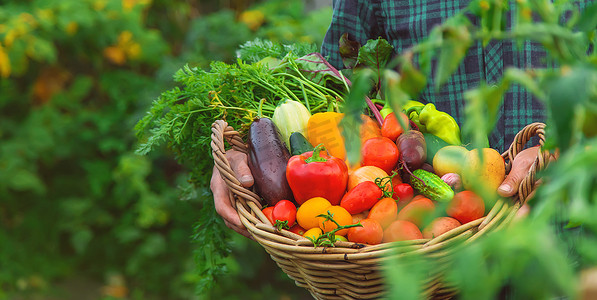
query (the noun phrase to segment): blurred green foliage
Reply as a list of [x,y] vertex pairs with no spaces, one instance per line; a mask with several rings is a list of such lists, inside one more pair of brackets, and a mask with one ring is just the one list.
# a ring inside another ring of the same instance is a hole
[[[164,299],[193,299],[204,266],[196,266],[192,252],[207,253],[202,244],[192,243],[194,226],[198,218],[211,218],[214,236],[230,257],[217,262],[227,274],[206,297],[236,297],[261,299],[264,295],[275,296],[303,292],[279,271],[260,247],[236,236],[230,241],[230,232],[214,214],[212,199],[207,185],[213,163],[206,152],[201,167],[205,177],[191,186],[185,172],[164,149],[143,157],[134,153],[137,143],[132,129],[151,102],[162,91],[172,86],[172,73],[184,65],[207,66],[213,60],[234,61],[240,44],[258,37],[280,42],[305,41],[320,44],[331,17],[330,8],[307,14],[301,1],[271,1],[248,6],[237,1],[193,4],[187,1],[143,0],[9,0],[0,5],[0,243],[0,298],[67,299],[70,278],[89,278],[95,288],[87,291],[99,298]],[[264,272],[268,274],[268,281],[254,279]]]

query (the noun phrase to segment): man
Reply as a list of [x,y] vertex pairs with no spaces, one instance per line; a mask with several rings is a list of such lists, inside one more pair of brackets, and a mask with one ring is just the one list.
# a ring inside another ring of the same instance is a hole
[[[321,51],[331,64],[340,70],[343,66],[338,47],[338,42],[342,34],[348,33],[350,38],[357,41],[363,45],[370,39],[381,37],[389,41],[398,53],[424,40],[433,28],[466,7],[470,1],[442,0],[411,0],[407,1],[357,0],[334,1],[334,12],[331,24],[325,36]],[[428,102],[434,103],[438,109],[450,113],[461,125],[463,120],[464,92],[479,85],[483,81],[489,84],[496,84],[503,75],[505,68],[512,66],[519,68],[546,67],[546,55],[541,46],[527,41],[520,48],[512,41],[493,41],[483,48],[480,42],[472,45],[463,61],[447,83],[436,93],[432,80],[420,96]],[[533,98],[530,92],[515,84],[505,95],[496,127],[489,138],[491,147],[501,152],[507,148],[515,136],[525,125],[545,119],[545,113],[542,103]],[[223,218],[227,226],[244,235],[250,236],[241,222],[228,197],[228,190],[215,167],[211,182],[216,210]],[[508,197],[516,193],[520,182],[524,177],[537,156],[538,147],[533,147],[525,150],[516,157],[511,171],[497,191],[501,196]],[[233,150],[226,153],[238,178],[245,187],[253,185],[253,179],[247,166],[247,156]],[[509,27],[517,9],[516,1],[509,1],[510,9],[506,22]],[[473,18],[471,22],[479,22]]]

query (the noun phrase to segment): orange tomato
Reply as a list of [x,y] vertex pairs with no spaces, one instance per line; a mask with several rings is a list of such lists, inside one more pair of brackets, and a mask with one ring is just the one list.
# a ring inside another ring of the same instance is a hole
[[375,220],[380,224],[382,228],[386,228],[390,224],[397,218],[398,207],[396,201],[392,198],[383,198],[376,203],[371,209],[367,218]]
[[401,220],[409,221],[413,223],[418,226],[421,226],[427,217],[434,213],[435,205],[430,199],[426,198],[421,198],[416,200],[412,200],[403,208],[402,208],[398,214],[398,219]]
[[450,217],[440,217],[433,220],[423,231],[423,237],[429,239],[434,238],[462,225],[458,220]]
[[[352,215],[344,208],[340,206],[329,206],[323,214],[328,214],[328,212],[332,215],[332,219],[341,226],[352,225]],[[339,227],[332,221],[321,217],[317,219],[319,223],[319,228],[323,230],[325,233],[330,232]],[[344,236],[348,233],[348,229],[343,229],[336,232],[335,234]]]
[[400,220],[396,220],[389,225],[384,231],[383,236],[383,242],[405,241],[406,240],[422,239],[423,236],[419,228],[413,223],[408,221]]
[[315,197],[310,199],[305,202],[298,208],[296,218],[297,222],[300,226],[306,230],[313,228],[318,228],[319,221],[317,220],[320,219],[318,215],[326,213],[326,209],[331,206],[331,203],[327,200],[321,197]]
[[[404,130],[394,113],[389,113],[385,118],[382,125],[381,130],[381,135],[390,139],[395,142],[400,135],[404,132]],[[408,130],[409,124],[409,119],[404,113],[400,112],[398,113],[407,127]]]
[[372,138],[377,137],[381,137],[382,135],[381,129],[378,123],[370,117],[369,117],[365,115],[361,115],[363,122],[360,127],[361,143],[363,143],[369,139]]
[[370,219],[364,219],[360,221],[361,227],[353,227],[348,230],[347,237],[349,241],[357,243],[362,243],[371,245],[375,245],[381,243],[383,236],[383,231],[382,227],[376,220]]

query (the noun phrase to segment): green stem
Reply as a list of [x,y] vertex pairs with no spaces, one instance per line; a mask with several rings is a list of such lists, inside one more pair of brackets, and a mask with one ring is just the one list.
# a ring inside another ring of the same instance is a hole
[[410,116],[411,113],[414,112],[418,115],[420,115],[421,111],[423,110],[425,106],[413,106],[408,109],[405,114],[408,116]]
[[262,98],[260,101],[258,111],[258,117],[261,118],[263,117],[262,112],[263,103],[265,102],[265,98]]
[[311,157],[307,158],[305,161],[306,163],[319,162],[325,162],[328,160],[320,156],[320,152],[325,150],[325,148],[323,144],[321,142],[320,144],[316,146]]

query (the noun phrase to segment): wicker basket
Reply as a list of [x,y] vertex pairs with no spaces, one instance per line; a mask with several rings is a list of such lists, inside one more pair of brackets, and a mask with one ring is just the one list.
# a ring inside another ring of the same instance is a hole
[[[499,200],[485,217],[463,225],[435,238],[382,244],[373,246],[346,242],[337,242],[335,247],[313,247],[312,242],[303,237],[286,230],[276,231],[261,211],[260,197],[252,191],[244,188],[236,178],[225,155],[225,139],[234,149],[247,153],[246,145],[237,132],[224,121],[218,120],[212,124],[212,150],[215,163],[236,201],[234,201],[241,220],[255,240],[261,244],[281,269],[300,286],[306,288],[316,299],[371,299],[384,297],[386,292],[381,266],[385,260],[416,253],[440,260],[447,259],[455,243],[469,242],[492,230],[498,229],[511,221],[520,207],[535,188],[535,174],[549,163],[550,155],[546,150],[539,155],[525,179],[521,183],[518,194],[509,203]],[[533,136],[538,136],[541,146],[544,141],[544,123],[534,123],[527,126],[519,132],[508,150],[502,154],[506,163],[506,172],[510,171],[512,160]],[[457,292],[441,282],[442,268],[437,268],[424,285],[424,298],[450,298]]]

